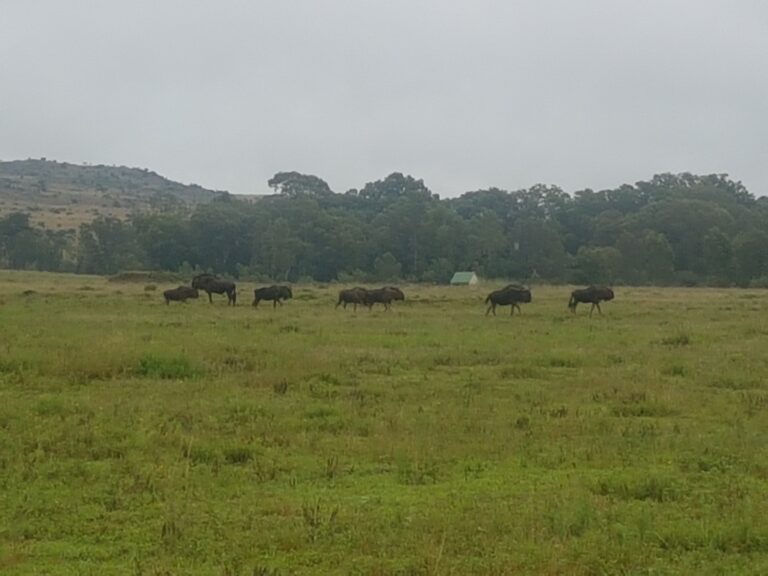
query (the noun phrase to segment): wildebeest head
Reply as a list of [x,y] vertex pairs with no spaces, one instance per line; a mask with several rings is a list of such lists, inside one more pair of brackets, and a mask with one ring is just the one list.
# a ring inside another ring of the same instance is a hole
[[405,297],[403,292],[400,288],[393,286],[388,286],[383,288],[391,292],[393,296],[393,300],[397,300],[404,301]]

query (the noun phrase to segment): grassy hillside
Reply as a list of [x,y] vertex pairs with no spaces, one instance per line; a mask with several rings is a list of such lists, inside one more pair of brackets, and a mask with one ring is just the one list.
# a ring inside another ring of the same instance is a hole
[[[281,308],[226,307],[223,298],[165,306],[158,290],[91,277],[1,272],[0,277],[0,569],[3,574],[457,574],[768,574],[768,362],[768,295],[764,291],[624,288],[590,320],[587,309],[568,313],[566,288],[539,288],[520,316],[484,317],[483,290],[412,287],[391,312],[334,309],[336,288],[294,286],[294,298]],[[241,286],[244,305],[252,286]]]
[[68,164],[54,161],[31,160],[0,162],[0,215],[15,211],[30,212],[33,222],[54,230],[74,229],[98,215],[105,215],[124,218],[132,212],[162,209],[187,209],[199,203],[209,202],[219,193],[194,185],[184,185],[169,180],[153,172],[143,169],[100,165],[96,166]]

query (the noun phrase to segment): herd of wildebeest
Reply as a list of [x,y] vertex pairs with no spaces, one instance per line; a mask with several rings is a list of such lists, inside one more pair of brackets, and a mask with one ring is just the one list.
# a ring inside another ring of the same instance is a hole
[[[163,294],[166,304],[175,301],[185,302],[189,299],[198,298],[200,290],[206,292],[209,298],[209,302],[213,303],[212,294],[226,294],[229,305],[236,305],[237,295],[235,282],[222,279],[212,274],[207,273],[194,276],[190,286],[183,285],[173,289],[166,290]],[[344,310],[350,303],[356,311],[358,305],[365,305],[371,310],[375,304],[382,304],[385,310],[389,310],[393,301],[405,301],[405,296],[402,290],[393,286],[386,286],[381,288],[370,289],[359,287],[344,289],[339,292],[336,308],[343,304]],[[486,313],[495,315],[497,306],[511,305],[510,314],[514,314],[515,307],[521,313],[520,304],[532,302],[530,289],[518,284],[509,284],[503,288],[490,293],[484,301],[488,306]],[[593,285],[585,288],[572,291],[567,306],[574,313],[579,302],[591,304],[590,317],[595,308],[601,313],[600,302],[613,300],[614,294],[610,287]],[[283,285],[272,285],[254,290],[253,306],[257,307],[261,301],[273,301],[273,307],[282,306],[282,301],[293,298],[291,287]]]

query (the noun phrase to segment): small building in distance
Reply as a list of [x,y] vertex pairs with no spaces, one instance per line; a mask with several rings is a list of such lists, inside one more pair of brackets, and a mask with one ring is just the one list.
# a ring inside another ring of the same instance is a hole
[[465,271],[461,272],[455,272],[450,282],[450,285],[455,286],[473,286],[479,284],[479,279],[475,273],[470,271]]

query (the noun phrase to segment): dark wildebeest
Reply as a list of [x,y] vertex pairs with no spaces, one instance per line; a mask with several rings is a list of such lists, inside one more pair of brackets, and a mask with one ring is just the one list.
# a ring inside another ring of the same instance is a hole
[[531,302],[531,293],[529,289],[517,284],[510,284],[502,289],[492,292],[486,298],[485,303],[489,305],[486,312],[486,316],[491,312],[496,315],[495,308],[499,305],[511,305],[511,309],[510,313],[512,316],[516,307],[521,314],[519,303],[527,303]]
[[192,281],[192,287],[204,291],[208,294],[210,303],[212,303],[212,293],[222,294],[226,294],[228,298],[228,304],[235,305],[236,301],[236,287],[234,282],[221,279],[214,275],[205,273],[195,276]]
[[601,314],[600,301],[611,301],[614,297],[614,293],[611,288],[603,286],[595,286],[593,285],[586,288],[574,290],[571,294],[568,307],[574,314],[578,303],[591,303],[590,316],[591,316],[595,306]]
[[170,289],[163,292],[164,299],[167,305],[172,301],[177,301],[186,302],[187,299],[194,298],[198,298],[198,290],[187,286],[180,286],[174,289]]
[[272,286],[260,288],[254,290],[254,297],[253,306],[257,307],[261,300],[273,301],[273,309],[279,304],[282,306],[281,300],[286,300],[292,298],[292,291],[289,286],[279,285],[272,285]]
[[390,310],[391,302],[395,300],[404,300],[404,295],[400,289],[392,287],[383,287],[378,289],[368,290],[365,295],[365,300],[364,302],[368,307],[370,311],[375,303],[382,303],[386,311]]
[[345,310],[348,303],[354,305],[354,310],[356,310],[358,304],[365,304],[366,300],[367,289],[359,287],[342,290],[339,293],[338,301],[335,307],[338,308],[342,303]]
[[403,292],[400,288],[393,286],[387,286],[386,289],[390,290],[394,293],[394,297],[393,300],[405,301],[405,297]]

